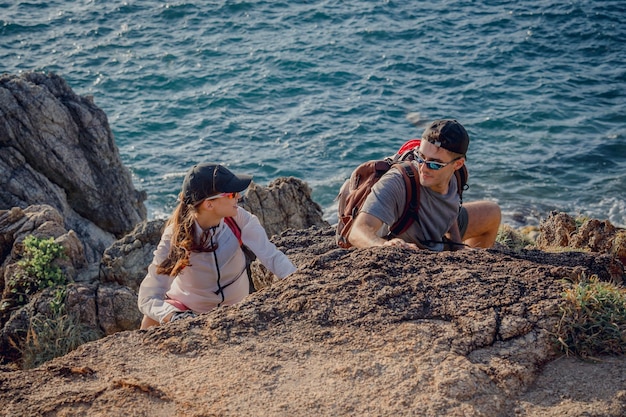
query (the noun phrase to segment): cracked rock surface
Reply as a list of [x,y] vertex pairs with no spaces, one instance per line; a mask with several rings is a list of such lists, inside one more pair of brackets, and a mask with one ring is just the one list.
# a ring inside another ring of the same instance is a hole
[[0,397],[5,415],[123,415],[128,409],[139,415],[229,415],[233,416],[354,415],[391,416],[405,415],[488,416],[541,415],[623,415],[626,405],[626,364],[622,357],[604,359],[604,363],[590,364],[557,355],[550,333],[559,317],[558,300],[569,279],[582,271],[609,281],[615,268],[610,257],[575,252],[552,254],[530,250],[518,254],[495,250],[475,250],[447,253],[413,252],[390,248],[347,250],[336,248],[332,228],[312,228],[285,232],[274,240],[300,268],[297,273],[256,293],[238,305],[146,331],[125,331],[88,344],[35,370],[0,373]]

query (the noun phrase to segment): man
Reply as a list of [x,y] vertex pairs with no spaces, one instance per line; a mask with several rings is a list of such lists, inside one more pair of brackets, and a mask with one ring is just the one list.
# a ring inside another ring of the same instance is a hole
[[398,236],[388,237],[389,226],[394,224],[402,214],[406,197],[406,186],[401,173],[395,169],[389,170],[373,187],[356,219],[348,237],[352,245],[360,248],[376,246],[396,246],[415,249],[422,248],[438,251],[446,249],[458,250],[466,247],[461,242],[470,247],[489,248],[494,244],[501,218],[500,208],[496,203],[485,201],[465,203],[459,208],[460,203],[454,171],[462,169],[469,144],[469,137],[463,126],[455,120],[436,120],[424,131],[420,145],[414,151],[419,172],[420,202],[417,220],[404,232]]

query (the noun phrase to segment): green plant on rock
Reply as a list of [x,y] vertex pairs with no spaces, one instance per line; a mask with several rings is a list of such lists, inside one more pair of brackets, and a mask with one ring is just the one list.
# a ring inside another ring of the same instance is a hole
[[55,242],[53,238],[44,239],[29,235],[24,240],[24,254],[22,259],[16,263],[21,268],[9,281],[12,293],[17,295],[20,303],[26,303],[29,297],[45,288],[67,284],[67,279],[59,266],[54,264],[54,260],[66,258],[65,250],[63,246]]
[[505,224],[499,227],[498,233],[496,237],[496,242],[497,242],[516,252],[519,252],[524,249],[535,246],[534,240],[524,233],[511,227],[511,226]]
[[580,215],[574,218],[574,219],[576,227],[576,230],[579,230],[585,222],[586,222],[591,219],[590,218],[589,216]]
[[65,308],[66,287],[57,287],[54,292],[52,300],[50,302],[50,306],[53,314],[57,315],[61,315]]
[[626,290],[622,287],[606,282],[601,282],[595,275],[587,279],[584,275],[562,294],[563,301],[560,307],[561,317],[556,330],[556,335],[560,349],[565,353],[590,358],[596,355],[609,354],[626,354]]

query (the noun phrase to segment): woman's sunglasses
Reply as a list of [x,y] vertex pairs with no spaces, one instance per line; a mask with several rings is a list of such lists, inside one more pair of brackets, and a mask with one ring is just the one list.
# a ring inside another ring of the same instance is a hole
[[229,193],[222,193],[209,197],[205,198],[205,200],[212,200],[224,197],[231,199],[235,199],[238,198],[239,194],[238,192],[233,192]]

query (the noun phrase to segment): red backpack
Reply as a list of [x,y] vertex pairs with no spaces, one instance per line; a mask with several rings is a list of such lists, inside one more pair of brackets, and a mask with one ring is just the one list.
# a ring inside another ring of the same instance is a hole
[[[363,163],[356,168],[342,186],[336,199],[338,203],[338,221],[336,231],[336,241],[340,247],[348,248],[352,246],[348,239],[349,233],[355,220],[373,185],[387,172],[393,168],[397,169],[402,173],[406,187],[406,202],[402,214],[396,223],[390,226],[390,235],[396,236],[406,231],[416,219],[419,208],[420,199],[419,174],[414,164],[410,162],[415,159],[414,150],[420,146],[420,139],[414,139],[405,143],[394,156],[379,160],[374,160]],[[457,178],[458,193],[462,200],[462,193],[467,187],[468,172],[464,164],[461,169],[454,171]]]

